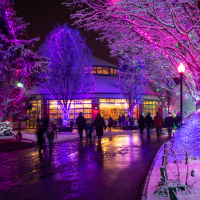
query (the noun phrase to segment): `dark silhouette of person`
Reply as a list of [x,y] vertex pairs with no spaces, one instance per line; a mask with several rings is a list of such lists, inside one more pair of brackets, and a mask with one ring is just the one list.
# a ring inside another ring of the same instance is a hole
[[82,115],[82,112],[80,112],[79,115],[76,120],[76,124],[78,125],[78,128],[80,136],[80,140],[82,140],[83,136],[83,130],[85,126],[85,119]]
[[172,132],[174,125],[174,119],[171,113],[169,112],[165,119],[165,121],[167,128],[169,136],[170,139],[171,137]]
[[156,116],[154,118],[154,123],[153,121],[155,128],[156,126],[157,139],[159,139],[161,135],[163,123],[163,119],[160,115],[159,112],[156,112]]
[[73,131],[73,127],[74,125],[73,118],[70,122],[70,126],[71,132]]
[[149,140],[150,136],[150,128],[152,127],[153,123],[153,121],[151,115],[149,114],[152,114],[148,112],[148,113],[145,118],[145,122],[147,127],[147,137]]
[[36,133],[38,139],[39,145],[39,153],[41,153],[42,148],[43,150],[44,139],[43,134],[44,136],[45,128],[43,122],[44,121],[39,120],[37,124]]
[[123,113],[122,118],[122,125],[125,125],[125,115]]
[[101,139],[103,135],[103,128],[106,129],[106,127],[105,122],[103,116],[102,118],[100,113],[98,113],[97,116],[94,121],[93,126],[94,128],[94,125],[96,130],[96,134],[98,137],[98,142],[101,143]]
[[143,115],[141,114],[138,120],[138,123],[140,131],[141,136],[143,137],[143,131],[145,127],[145,119]]
[[112,128],[113,121],[111,117],[111,115],[108,120],[108,123],[109,131],[111,131],[111,126]]
[[176,127],[179,128],[180,128],[181,124],[181,117],[179,113],[178,112],[174,120],[175,124]]

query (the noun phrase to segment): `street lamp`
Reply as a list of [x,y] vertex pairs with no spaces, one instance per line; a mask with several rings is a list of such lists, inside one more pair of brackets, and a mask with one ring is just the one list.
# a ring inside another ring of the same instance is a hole
[[185,67],[182,62],[181,64],[180,62],[179,68],[178,66],[178,71],[180,75],[180,109],[181,123],[181,127],[182,125],[182,110],[183,106],[182,91],[182,83],[183,75],[185,71]]

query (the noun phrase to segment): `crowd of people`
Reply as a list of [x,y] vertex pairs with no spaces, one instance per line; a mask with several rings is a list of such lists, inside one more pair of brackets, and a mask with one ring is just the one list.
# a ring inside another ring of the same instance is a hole
[[156,129],[157,138],[159,139],[161,135],[162,131],[162,127],[163,127],[165,122],[169,136],[170,139],[174,125],[178,128],[180,127],[181,118],[178,112],[178,114],[176,115],[175,119],[170,112],[167,115],[164,121],[160,115],[158,111],[156,114],[156,115],[153,120],[151,116],[151,113],[148,113],[146,117],[144,118],[145,117],[141,114],[138,121],[138,128],[139,126],[141,136],[143,137],[143,133],[145,126],[147,129],[147,137],[149,140],[150,136],[150,129],[151,129],[153,125]]
[[[158,111],[155,116],[153,120],[150,113],[148,113],[145,118],[142,114],[141,114],[138,120],[138,128],[140,129],[140,133],[143,138],[143,133],[146,126],[147,132],[147,138],[149,139],[151,134],[149,129],[151,129],[153,125],[156,129],[157,138],[159,139],[161,135],[162,129],[164,122],[165,122],[169,136],[170,139],[174,125],[179,128],[180,124],[181,118],[179,114],[174,118],[170,112],[169,112],[166,117],[164,121],[160,115]],[[36,132],[39,144],[39,153],[41,153],[41,150],[46,148],[46,138],[48,139],[49,143],[49,152],[52,153],[53,149],[53,144],[54,138],[57,133],[57,128],[55,123],[54,125],[54,119],[53,117],[49,119],[45,117],[41,120],[38,116],[37,121],[37,125]],[[99,112],[97,116],[93,122],[88,122],[84,117],[80,111],[79,115],[76,120],[76,124],[78,128],[78,131],[80,136],[80,140],[84,139],[83,138],[83,131],[85,130],[86,136],[87,134],[87,139],[92,139],[92,134],[94,126],[96,131],[96,136],[98,137],[98,141],[100,145],[101,143],[101,139],[103,135],[103,130],[106,129],[106,125],[104,119]],[[124,114],[123,114],[121,118],[120,114],[118,120],[119,128],[121,128],[126,125],[127,121]],[[111,116],[110,116],[108,120],[108,131],[111,131],[111,127],[113,127],[113,120]],[[128,118],[129,120],[130,128],[132,131],[133,124],[134,126],[134,121],[133,116],[129,116]],[[72,133],[73,129],[74,123],[72,119],[70,122],[70,129]]]

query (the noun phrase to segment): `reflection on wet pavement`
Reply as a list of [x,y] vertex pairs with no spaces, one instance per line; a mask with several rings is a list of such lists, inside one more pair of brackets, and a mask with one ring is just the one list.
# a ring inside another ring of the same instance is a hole
[[149,140],[140,138],[137,133],[119,135],[106,137],[102,139],[102,144],[99,146],[95,138],[91,141],[82,140],[82,142],[78,141],[65,142],[56,144],[51,157],[47,148],[42,154],[38,154],[38,148],[34,147],[27,149],[0,154],[0,199],[6,200],[7,199],[86,199],[137,199],[138,194],[142,183],[145,177],[149,167],[158,149],[167,138],[165,135],[158,142],[154,136]]

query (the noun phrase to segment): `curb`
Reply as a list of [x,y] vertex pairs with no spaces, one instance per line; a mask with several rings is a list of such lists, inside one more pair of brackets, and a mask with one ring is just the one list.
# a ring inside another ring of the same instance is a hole
[[144,182],[143,190],[142,193],[141,200],[147,200],[147,192],[150,178],[155,164],[158,156],[161,151],[162,151],[163,147],[166,143],[170,141],[171,140],[166,140],[168,141],[164,142],[156,154],[152,163],[150,167],[150,169],[148,173]]
[[34,146],[37,144],[34,142],[26,144],[19,146],[10,147],[8,148],[0,149],[0,155],[2,153],[6,153],[11,151],[18,150],[30,147]]

